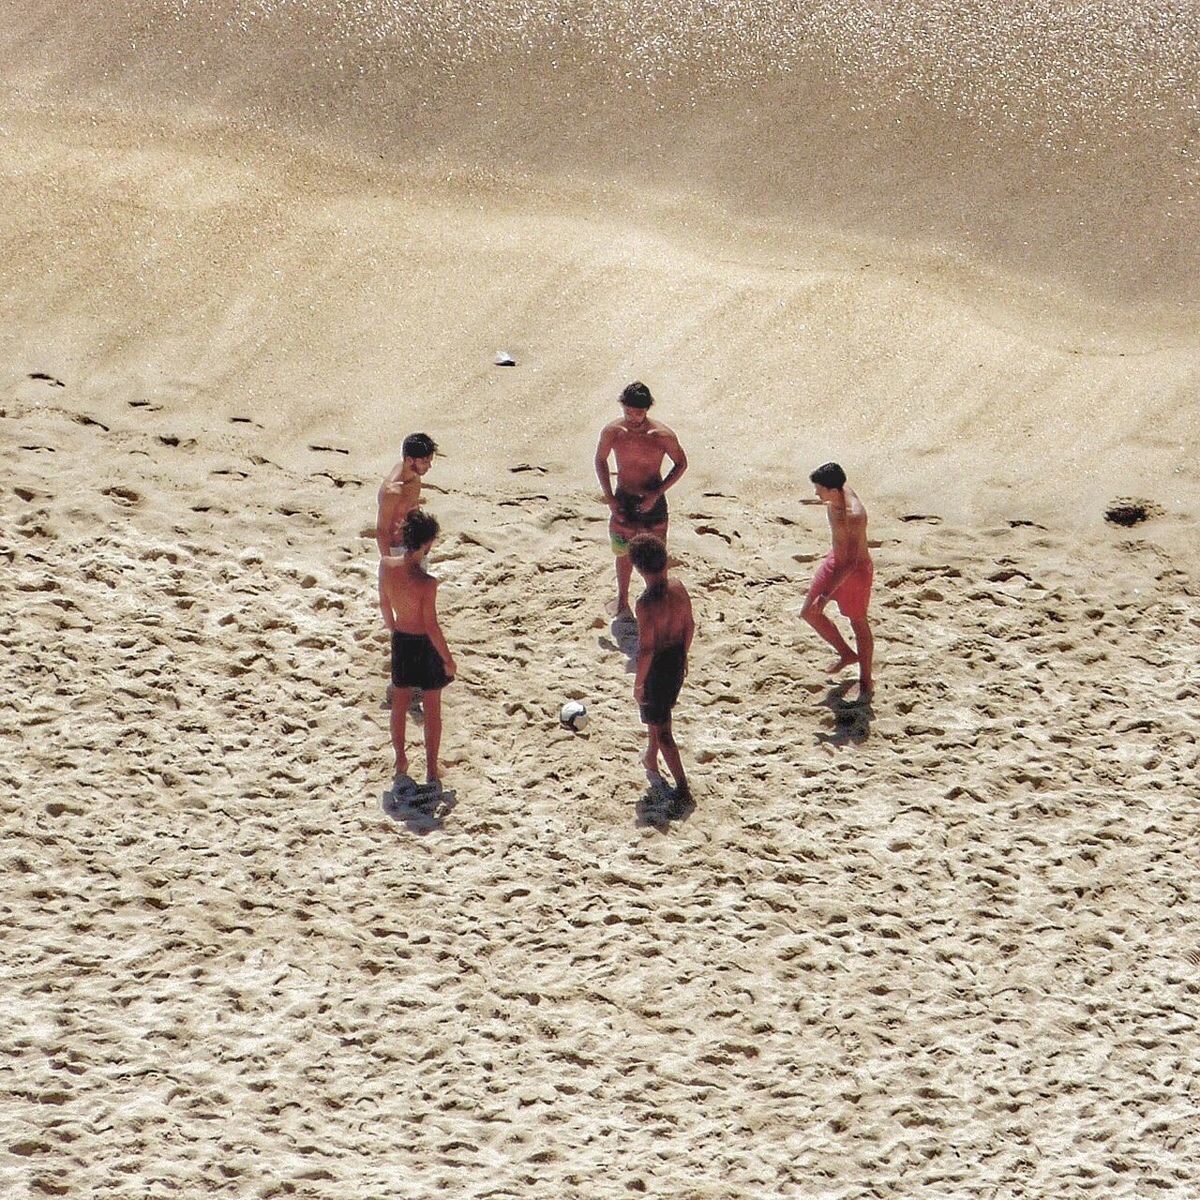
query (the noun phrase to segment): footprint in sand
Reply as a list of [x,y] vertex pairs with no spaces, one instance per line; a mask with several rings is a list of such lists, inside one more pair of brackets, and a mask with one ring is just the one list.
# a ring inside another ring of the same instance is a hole
[[101,494],[108,496],[123,507],[131,507],[140,502],[142,498],[141,494],[130,488],[122,486],[112,486],[101,490]]
[[1132,527],[1155,517],[1162,516],[1165,511],[1162,506],[1151,500],[1124,497],[1112,500],[1105,512],[1104,517],[1107,522],[1123,527]]
[[98,420],[85,414],[72,414],[71,420],[80,425],[96,427],[106,432],[111,432],[110,427],[104,424]]

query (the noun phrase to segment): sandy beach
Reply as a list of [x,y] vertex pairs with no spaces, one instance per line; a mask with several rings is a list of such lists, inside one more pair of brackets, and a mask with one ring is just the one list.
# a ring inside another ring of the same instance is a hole
[[[17,5],[0,1],[0,465],[0,765],[5,863],[0,1192],[11,1197],[668,1198],[674,1200],[1200,1196],[1200,852],[1200,467],[1199,18],[1185,4],[924,6],[729,4],[375,3]],[[687,819],[662,821],[643,778],[628,632],[611,622],[612,557],[591,455],[623,385],[645,378],[692,461],[672,498],[671,549],[699,626],[676,729],[697,798]],[[445,530],[430,559],[460,676],[445,694],[444,803],[418,808],[393,802],[374,532],[376,487],[414,429],[440,442],[424,499]],[[878,690],[872,706],[847,705],[799,608],[830,534],[807,473],[836,458],[870,509]],[[558,725],[565,699],[588,705],[583,734]]]

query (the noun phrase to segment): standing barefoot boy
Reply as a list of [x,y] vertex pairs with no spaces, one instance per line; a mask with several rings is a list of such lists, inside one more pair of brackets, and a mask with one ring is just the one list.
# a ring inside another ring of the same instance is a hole
[[641,720],[647,726],[649,745],[642,761],[652,782],[657,777],[660,750],[676,783],[671,805],[678,808],[692,798],[672,730],[672,713],[688,668],[688,655],[694,634],[692,607],[688,592],[680,582],[668,578],[665,542],[651,533],[635,535],[629,542],[629,557],[647,585],[636,606],[639,645],[634,693],[640,707]]
[[[859,498],[846,484],[845,472],[837,463],[826,463],[811,473],[816,495],[826,505],[833,547],[816,572],[805,600],[801,615],[835,650],[838,657],[827,669],[832,675],[855,663],[859,666],[859,701],[869,701],[874,689],[872,672],[873,638],[867,615],[874,570],[866,538],[867,513]],[[832,598],[853,627],[856,648],[852,649],[824,610]]]
[[[428,434],[418,432],[406,436],[402,445],[402,458],[392,469],[379,488],[377,499],[376,541],[380,556],[403,555],[402,530],[407,514],[420,506],[422,481],[430,469],[437,450],[436,444]],[[413,716],[421,717],[421,692],[419,688],[411,691],[411,712]],[[391,706],[394,689],[390,684],[386,689],[384,705]]]
[[[649,417],[649,409],[654,401],[649,388],[640,381],[629,384],[619,396],[623,416],[607,424],[601,432],[594,463],[604,500],[610,511],[610,541],[616,564],[617,593],[615,614],[619,619],[629,616],[628,593],[632,570],[628,556],[629,540],[642,531],[653,533],[665,542],[669,516],[665,492],[680,480],[689,462],[675,434],[664,424]],[[615,457],[617,469],[616,487],[614,491],[609,458]],[[673,464],[665,479],[662,474],[664,458]]]
[[391,705],[390,729],[395,753],[395,772],[397,784],[407,777],[406,723],[412,688],[423,688],[425,696],[425,740],[427,783],[440,789],[439,752],[442,728],[441,711],[441,689],[455,678],[456,666],[440,628],[436,610],[437,580],[426,572],[425,559],[440,529],[434,517],[417,508],[408,512],[401,530],[402,558],[391,554],[381,557],[379,576],[380,601],[385,626],[391,631],[391,673],[397,701]]

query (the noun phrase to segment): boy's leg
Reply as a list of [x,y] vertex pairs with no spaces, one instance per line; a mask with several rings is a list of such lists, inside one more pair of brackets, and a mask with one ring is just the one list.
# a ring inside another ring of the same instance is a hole
[[659,768],[659,743],[657,726],[648,723],[646,729],[648,740],[648,746],[642,758],[642,763],[648,773],[658,774]]
[[423,693],[425,718],[424,723],[424,733],[427,773],[427,782],[432,784],[440,781],[439,756],[442,727],[441,703],[442,695],[441,689],[427,690]]
[[674,779],[678,792],[685,795],[690,793],[677,745],[674,738],[670,717],[661,725],[650,727],[654,734],[665,761]]
[[630,611],[629,598],[629,592],[632,573],[632,564],[627,553],[616,556],[615,564],[617,587],[616,616]]
[[395,774],[408,774],[408,763],[406,753],[406,723],[410,692],[409,688],[392,688],[393,700],[390,713],[390,728],[395,757]]
[[831,673],[835,673],[858,659],[856,655],[832,621],[823,611],[818,611],[814,606],[817,594],[815,583],[807,594],[801,614],[802,619],[809,623],[828,644],[833,647],[839,657],[827,670]]
[[873,692],[872,662],[873,658],[873,635],[870,629],[868,619],[865,615],[851,619],[851,624],[854,632],[859,666],[859,684],[860,698],[867,699]]

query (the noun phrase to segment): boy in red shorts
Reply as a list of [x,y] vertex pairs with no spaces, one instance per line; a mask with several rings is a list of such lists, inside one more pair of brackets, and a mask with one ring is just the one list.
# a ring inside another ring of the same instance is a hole
[[[867,542],[867,513],[859,498],[846,484],[846,474],[837,463],[826,463],[810,474],[817,496],[826,506],[832,537],[832,549],[815,573],[800,615],[837,651],[838,657],[827,669],[833,675],[855,662],[859,668],[859,701],[870,701],[874,688],[872,672],[873,638],[867,616],[874,569]],[[841,612],[850,622],[855,639],[855,650],[851,648],[824,610],[830,599],[836,601]]]

